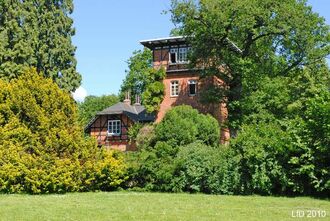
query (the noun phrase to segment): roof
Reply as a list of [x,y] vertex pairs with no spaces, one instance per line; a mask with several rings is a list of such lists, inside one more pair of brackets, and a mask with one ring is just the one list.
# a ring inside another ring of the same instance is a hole
[[123,102],[119,102],[97,113],[95,117],[91,120],[85,128],[85,130],[89,128],[95,121],[98,117],[98,116],[107,115],[125,114],[126,115],[132,120],[138,122],[150,122],[155,120],[155,115],[153,114],[148,113],[143,105],[137,104],[131,105]]
[[182,44],[186,43],[186,38],[182,36],[176,36],[172,37],[156,38],[155,39],[141,40],[140,43],[146,47],[152,49],[155,47],[163,45],[178,44]]
[[123,102],[119,102],[114,105],[107,108],[97,113],[97,115],[104,115],[121,114],[125,114],[130,117],[133,121],[153,121],[155,117],[153,114],[148,114],[146,111],[145,107],[139,104],[137,104],[131,105]]
[[[186,42],[186,37],[182,36],[175,36],[173,37],[155,38],[156,39],[141,40],[140,43],[146,47],[150,49],[152,49],[158,46],[163,46],[179,44],[185,44]],[[225,41],[225,43],[229,48],[237,53],[241,54],[242,52],[242,50],[233,42],[228,38],[226,38]]]

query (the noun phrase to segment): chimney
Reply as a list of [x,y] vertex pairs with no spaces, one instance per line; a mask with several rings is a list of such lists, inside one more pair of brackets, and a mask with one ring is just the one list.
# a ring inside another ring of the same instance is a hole
[[138,95],[135,96],[135,101],[134,105],[141,105],[140,96]]
[[131,105],[130,94],[129,90],[128,92],[126,92],[125,96],[125,100],[122,102],[125,104]]

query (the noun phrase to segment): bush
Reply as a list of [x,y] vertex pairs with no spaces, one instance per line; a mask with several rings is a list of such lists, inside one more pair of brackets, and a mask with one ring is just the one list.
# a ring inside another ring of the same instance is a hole
[[74,100],[49,79],[45,79],[38,75],[33,69],[8,83],[0,80],[0,168],[0,191],[10,193],[24,192],[33,193],[61,193],[71,191],[82,191],[98,189],[110,190],[120,185],[125,179],[125,167],[123,159],[116,153],[99,150],[94,139],[84,138],[83,133],[77,122],[77,112]]
[[220,131],[218,122],[214,118],[209,115],[199,114],[197,110],[192,108],[191,106],[184,105],[173,108],[167,112],[164,118],[156,127],[155,132],[156,140],[166,142],[172,146],[180,146],[189,144],[199,140],[205,144],[211,146],[216,146],[219,144],[220,136]]
[[[139,152],[134,154],[130,154],[128,158],[130,180],[126,183],[129,188],[136,187],[144,188],[148,190],[163,191],[182,191],[173,185],[173,178],[175,169],[175,162],[180,146],[186,145],[194,142],[199,141],[200,145],[207,146],[207,145],[218,146],[220,132],[218,123],[214,118],[209,115],[198,114],[198,111],[189,106],[184,105],[175,107],[168,111],[162,121],[157,125],[146,125],[140,129],[136,139]],[[186,189],[181,190],[186,192]],[[209,146],[207,148],[213,148]]]
[[184,191],[193,192],[202,192],[209,193],[211,192],[209,182],[209,178],[212,173],[214,173],[214,170],[218,162],[219,148],[215,149],[199,142],[196,142],[179,148],[178,154],[174,161],[175,166],[175,170],[172,182],[172,187],[173,191],[178,192]]
[[241,182],[239,170],[239,158],[233,155],[233,150],[225,146],[218,148],[210,147],[199,142],[197,142],[179,148],[178,154],[174,161],[175,168],[171,184],[172,188],[172,191],[177,192],[185,191],[186,192],[197,192],[223,194],[232,194],[237,193],[240,188],[240,182]]
[[236,139],[233,139],[230,147],[234,150],[234,155],[239,156],[239,166],[241,177],[241,188],[237,193],[244,194],[270,194],[274,193],[279,194],[287,193],[290,183],[288,177],[288,162],[290,150],[290,136],[282,129],[280,124],[273,122],[260,122],[257,124],[243,125],[239,134]]
[[138,148],[141,149],[146,149],[151,147],[154,146],[155,140],[156,139],[155,134],[155,126],[152,124],[147,124],[143,126],[142,126],[136,136],[136,143]]
[[174,167],[173,160],[174,160],[173,153],[173,147],[164,142],[157,142],[154,148],[150,149],[143,149],[138,152],[128,154],[127,156],[129,179],[126,183],[126,186],[129,188],[137,187],[155,191],[171,191],[170,183],[173,176]]

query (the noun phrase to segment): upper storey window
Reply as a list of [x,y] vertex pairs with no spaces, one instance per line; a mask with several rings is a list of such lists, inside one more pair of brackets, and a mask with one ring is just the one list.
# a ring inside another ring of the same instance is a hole
[[170,48],[170,53],[169,57],[170,59],[170,63],[177,63],[177,59],[178,49],[176,48],[172,48],[171,50]]
[[178,61],[179,63],[183,63],[188,61],[187,57],[188,49],[189,48],[179,48]]
[[189,62],[188,61],[188,54],[190,47],[181,47],[177,48],[171,48],[169,54],[169,60],[170,64],[185,63]]

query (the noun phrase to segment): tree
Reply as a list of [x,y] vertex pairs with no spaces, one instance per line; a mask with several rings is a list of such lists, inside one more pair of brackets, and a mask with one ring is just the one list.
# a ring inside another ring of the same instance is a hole
[[85,102],[79,103],[78,104],[78,121],[79,121],[81,125],[86,126],[89,121],[96,115],[96,113],[120,101],[116,95],[105,95],[98,97],[99,96],[94,96],[90,95],[92,96],[87,96],[84,101]]
[[74,34],[73,21],[69,16],[73,11],[73,4],[72,0],[57,0],[53,1],[43,0],[1,0],[0,5],[0,78],[8,80],[15,78],[25,72],[26,68],[31,67],[35,67],[40,74],[53,80],[62,88],[67,91],[73,91],[80,85],[81,77],[76,69],[75,48],[72,44],[71,38]]
[[132,101],[135,102],[135,96],[137,95],[141,96],[146,89],[147,85],[151,82],[150,70],[152,69],[152,52],[148,48],[144,48],[143,51],[139,50],[133,52],[133,55],[129,58],[127,62],[129,70],[126,70],[126,76],[121,86],[120,91],[120,99],[123,100],[126,92],[130,91]]
[[320,194],[327,195],[329,191],[329,142],[327,135],[330,131],[328,126],[329,94],[330,71],[325,59],[330,52],[330,35],[329,28],[322,17],[312,11],[311,7],[303,0],[289,0],[278,2],[267,0],[244,1],[240,0],[232,1],[224,0],[178,1],[172,0],[173,19],[190,42],[194,50],[191,55],[192,65],[203,67],[202,76],[214,74],[223,79],[228,87],[224,88],[219,88],[218,99],[228,98],[229,110],[229,124],[236,138],[231,140],[231,147],[241,160],[237,162],[245,191],[251,193],[289,193]]
[[38,75],[35,69],[32,69],[9,82],[0,79],[0,163],[1,167],[0,174],[0,192],[15,193],[19,192],[40,193],[48,193],[52,192],[61,193],[71,191],[110,190],[118,186],[125,178],[125,165],[120,154],[106,151],[98,148],[95,140],[91,138],[84,138],[81,127],[77,123],[77,108],[75,102],[69,94],[61,89],[51,80]]
[[166,72],[164,68],[163,67],[157,70],[153,68],[150,68],[149,71],[150,80],[148,84],[146,86],[145,90],[142,94],[142,100],[147,112],[151,113],[156,112],[159,110],[161,102],[163,101],[165,91],[165,87],[162,81],[165,77]]
[[125,92],[130,92],[132,102],[135,102],[136,95],[142,96],[142,103],[146,108],[149,113],[158,111],[160,103],[162,102],[164,96],[164,92],[165,88],[162,82],[165,76],[165,70],[162,68],[158,69],[154,69],[152,65],[152,52],[148,48],[144,48],[143,51],[139,50],[133,52],[133,56],[127,61],[129,69],[121,87],[120,92],[120,99],[123,100],[124,98]]
[[[329,38],[330,40],[329,28],[322,17],[312,11],[311,7],[303,0],[289,0],[278,2],[267,0],[244,1],[240,0],[233,1],[229,0],[202,0],[198,1],[188,0],[172,0],[172,19],[192,45],[193,51],[191,57],[192,64],[204,67],[201,75],[216,75],[224,80],[229,89],[219,88],[219,90],[226,90],[224,96],[228,98],[229,108],[229,118],[231,127],[238,128],[245,112],[241,108],[241,100],[260,87],[263,77],[286,76],[316,63],[323,63],[330,50]],[[219,96],[219,100],[224,98]]]

